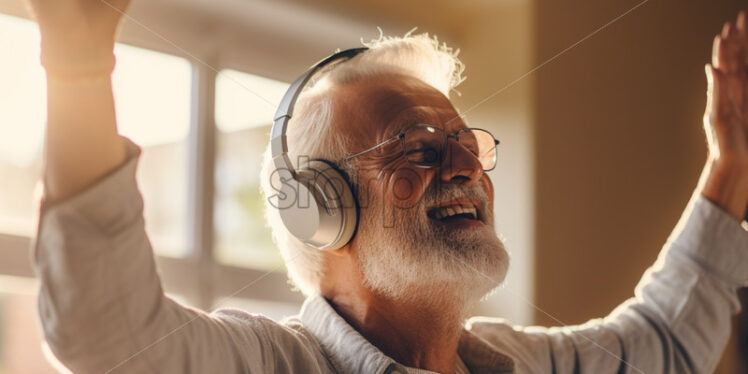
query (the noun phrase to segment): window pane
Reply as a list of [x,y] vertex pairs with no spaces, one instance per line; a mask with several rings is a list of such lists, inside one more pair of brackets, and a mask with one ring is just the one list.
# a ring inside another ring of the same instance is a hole
[[[215,205],[216,257],[220,261],[228,264],[266,269],[276,269],[283,266],[280,256],[272,241],[270,232],[264,221],[264,206],[259,189],[259,176],[263,152],[268,144],[270,127],[278,103],[287,89],[288,84],[230,70],[224,70],[217,76],[215,114],[218,131],[217,136]],[[260,93],[262,98],[257,97],[253,92]]]
[[41,152],[46,114],[46,105],[45,96],[46,90],[44,73],[39,63],[39,47],[40,39],[36,25],[30,21],[4,15],[0,15],[0,83],[0,232],[30,237],[34,231],[33,212],[32,206],[34,190],[41,172]]
[[155,250],[159,255],[180,256],[187,253],[187,169],[188,165],[187,138],[189,132],[190,112],[191,66],[187,60],[177,57],[130,46],[118,44],[115,49],[117,64],[113,76],[113,86],[117,108],[117,119],[120,132],[141,146],[143,151],[137,174],[140,188],[144,196],[146,226]]
[[[139,182],[146,202],[146,216],[147,228],[158,253],[170,255],[180,255],[186,252],[186,182],[187,162],[186,139],[189,129],[191,70],[190,64],[184,59],[124,45],[116,45],[117,65],[113,78],[113,86],[117,108],[117,118],[120,132],[143,147],[143,154],[138,173]],[[32,206],[34,191],[41,174],[43,137],[46,119],[45,76],[39,62],[39,38],[37,26],[31,21],[0,14],[0,95],[0,195],[0,232],[32,237],[34,230],[34,212]]]

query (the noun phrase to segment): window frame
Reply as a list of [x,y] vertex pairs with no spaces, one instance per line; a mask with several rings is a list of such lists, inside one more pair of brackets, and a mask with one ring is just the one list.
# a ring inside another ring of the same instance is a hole
[[[216,149],[215,96],[216,77],[221,70],[226,69],[248,72],[247,66],[237,68],[236,60],[220,62],[218,49],[207,49],[188,52],[171,43],[155,43],[154,35],[134,33],[130,34],[124,33],[119,42],[124,44],[186,59],[190,63],[192,71],[190,114],[190,128],[188,137],[187,182],[188,190],[187,249],[185,257],[176,258],[154,254],[165,292],[179,295],[191,305],[208,311],[227,298],[240,298],[296,305],[300,306],[303,301],[303,296],[289,287],[285,270],[281,269],[270,271],[229,265],[218,262],[214,254],[214,205]],[[0,233],[0,274],[28,278],[37,278],[33,266],[33,238],[4,233]],[[25,17],[12,11],[8,12],[1,10],[5,15]],[[178,39],[185,39],[186,30],[175,30],[180,34]],[[283,73],[268,74],[268,78],[275,79]]]

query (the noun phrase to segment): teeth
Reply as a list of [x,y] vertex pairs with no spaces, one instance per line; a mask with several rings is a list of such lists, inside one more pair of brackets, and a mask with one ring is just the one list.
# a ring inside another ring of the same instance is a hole
[[472,219],[477,219],[477,209],[473,206],[465,206],[453,205],[455,206],[441,207],[436,209],[433,214],[436,219],[440,219],[444,218],[458,214],[470,214],[472,217]]

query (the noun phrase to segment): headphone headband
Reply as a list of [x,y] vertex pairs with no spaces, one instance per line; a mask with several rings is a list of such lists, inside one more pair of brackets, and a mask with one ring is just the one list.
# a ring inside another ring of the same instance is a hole
[[271,152],[274,164],[277,169],[287,169],[293,175],[295,175],[295,171],[288,157],[288,148],[286,138],[286,131],[290,120],[293,114],[293,109],[297,99],[307,82],[321,69],[330,64],[343,58],[350,59],[368,49],[364,47],[340,51],[318,62],[293,82],[285,94],[275,114],[271,134]]
[[[356,232],[358,218],[358,205],[346,174],[336,168],[334,164],[323,160],[310,160],[307,165],[299,165],[299,169],[295,170],[289,158],[286,134],[288,124],[293,114],[293,108],[304,87],[317,72],[336,61],[352,58],[369,48],[356,48],[342,51],[334,54],[317,63],[293,82],[285,94],[275,115],[271,133],[271,154],[280,184],[277,195],[279,214],[287,230],[297,239],[314,248],[334,250],[347,244]],[[281,208],[280,200],[285,200],[289,204]]]

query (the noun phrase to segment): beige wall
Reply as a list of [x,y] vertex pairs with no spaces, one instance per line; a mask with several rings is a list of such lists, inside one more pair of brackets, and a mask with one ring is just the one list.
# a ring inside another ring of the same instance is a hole
[[[541,308],[565,323],[576,323],[604,315],[629,296],[642,273],[653,261],[681,213],[694,187],[706,157],[706,150],[701,121],[705,102],[704,64],[709,61],[711,40],[726,19],[734,19],[743,1],[691,1],[659,0],[648,2],[538,71],[535,96],[536,156],[536,301]],[[603,2],[538,0],[536,8],[536,62],[540,63],[636,5],[640,1],[620,0]],[[558,324],[543,313],[536,313],[536,322],[543,324]]]
[[464,94],[454,100],[460,112],[465,113],[469,126],[489,128],[501,142],[499,146],[499,162],[495,170],[490,173],[495,189],[494,211],[496,218],[496,229],[504,242],[511,256],[511,265],[504,285],[474,312],[480,315],[499,316],[518,324],[532,324],[533,309],[534,275],[533,227],[534,217],[534,155],[532,150],[534,133],[533,118],[533,75],[522,76],[532,68],[533,38],[532,5],[527,2],[507,2],[492,9],[477,13],[465,21],[461,39],[457,45],[462,51],[461,56],[466,65],[467,80],[458,89]]

